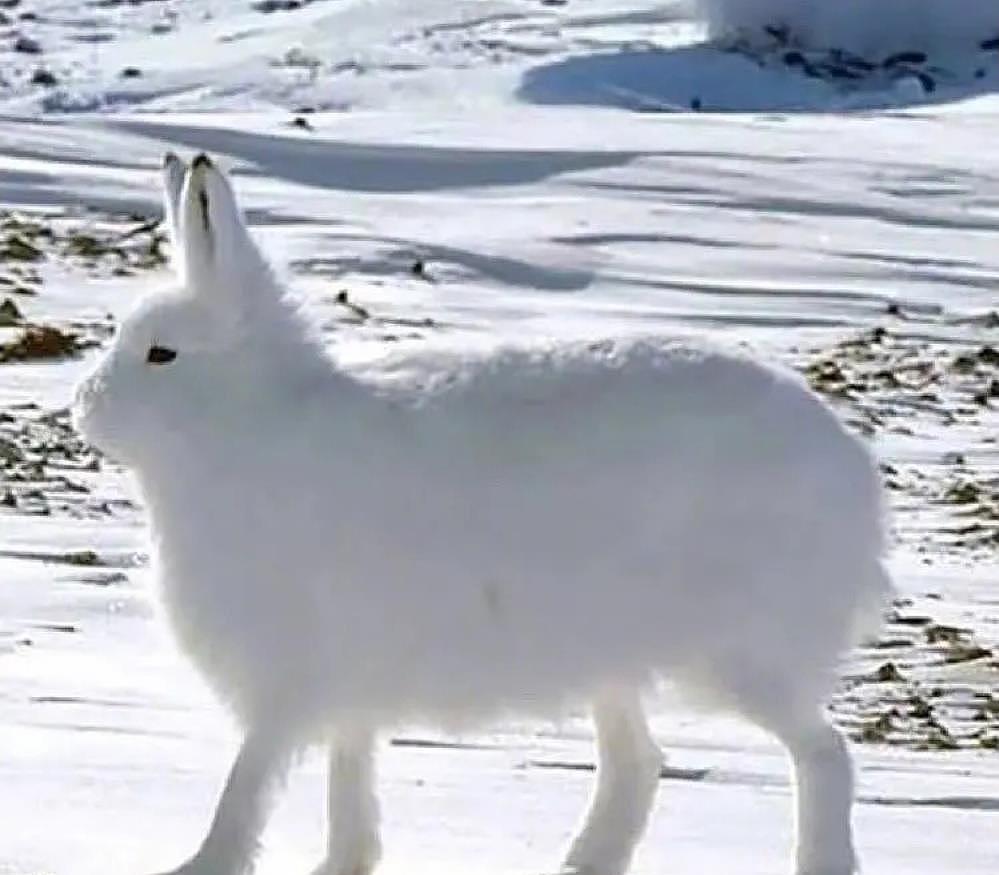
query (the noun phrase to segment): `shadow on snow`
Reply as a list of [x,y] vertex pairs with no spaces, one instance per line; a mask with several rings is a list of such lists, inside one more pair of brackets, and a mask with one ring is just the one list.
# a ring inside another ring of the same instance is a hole
[[653,47],[573,56],[530,69],[521,80],[517,96],[525,102],[546,105],[604,106],[638,111],[661,112],[700,110],[710,112],[824,112],[902,109],[950,102],[999,91],[999,69],[963,84],[952,84],[942,77],[934,93],[925,93],[916,79],[909,83],[913,88],[896,88],[886,81],[846,88],[841,80],[813,78],[778,65],[766,66],[738,53],[721,51],[710,42],[667,49]]

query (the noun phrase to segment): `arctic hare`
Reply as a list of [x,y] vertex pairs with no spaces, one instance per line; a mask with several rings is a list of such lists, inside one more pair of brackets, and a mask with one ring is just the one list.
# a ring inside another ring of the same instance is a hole
[[639,697],[657,679],[668,675],[770,730],[789,750],[796,780],[797,875],[847,875],[856,869],[850,822],[852,779],[847,746],[820,709],[841,656],[876,616],[890,585],[881,561],[885,543],[880,478],[867,451],[799,379],[741,357],[682,344],[607,341],[478,355],[400,354],[376,375],[337,368],[302,322],[247,231],[226,176],[203,154],[187,165],[166,156],[166,211],[174,238],[180,285],[151,297],[122,325],[112,348],[77,392],[77,423],[95,444],[133,469],[151,515],[156,568],[165,606],[180,642],[245,728],[245,737],[202,847],[179,871],[191,875],[238,875],[251,867],[269,796],[297,747],[330,741],[329,844],[321,875],[368,875],[381,850],[372,764],[376,731],[407,721],[435,721],[446,727],[513,713],[551,714],[572,703],[591,703],[600,764],[592,805],[564,861],[564,872],[621,875],[646,824],[660,772],[660,754],[647,726]]

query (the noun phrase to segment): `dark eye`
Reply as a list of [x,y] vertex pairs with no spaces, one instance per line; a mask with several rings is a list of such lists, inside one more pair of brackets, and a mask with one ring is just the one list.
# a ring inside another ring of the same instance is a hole
[[168,364],[174,361],[178,353],[174,350],[163,346],[153,345],[148,351],[146,361],[150,364],[161,365]]

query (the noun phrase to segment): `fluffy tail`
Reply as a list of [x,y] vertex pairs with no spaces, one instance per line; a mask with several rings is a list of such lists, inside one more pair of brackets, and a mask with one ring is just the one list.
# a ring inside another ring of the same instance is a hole
[[862,585],[851,628],[851,643],[859,644],[871,641],[877,637],[884,623],[886,609],[896,592],[894,584],[882,558],[875,562],[869,571],[869,576]]
[[875,638],[883,625],[887,606],[897,593],[886,563],[889,550],[889,534],[891,519],[880,472],[875,461],[869,458],[870,473],[868,480],[872,493],[867,504],[873,514],[873,518],[856,520],[858,524],[864,527],[870,537],[873,532],[874,542],[867,554],[872,557],[863,573],[863,580],[859,581],[858,597],[852,627],[852,643],[856,644]]

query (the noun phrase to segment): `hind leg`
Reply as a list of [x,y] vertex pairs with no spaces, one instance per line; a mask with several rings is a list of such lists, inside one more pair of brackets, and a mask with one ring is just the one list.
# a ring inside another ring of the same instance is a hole
[[852,837],[851,810],[854,793],[852,763],[844,738],[822,715],[816,712],[808,720],[798,720],[772,729],[787,748],[792,761],[795,781],[797,875],[852,875],[856,870],[856,859]]
[[843,736],[828,721],[816,705],[794,705],[794,695],[781,696],[779,686],[769,687],[748,684],[737,695],[743,714],[776,737],[786,747],[792,764],[795,802],[796,875],[852,875],[858,870],[852,835],[851,814],[854,792],[852,762]]
[[586,818],[567,855],[563,870],[564,875],[621,875],[628,867],[635,847],[645,830],[658,782],[662,758],[660,750],[651,737],[638,695],[630,691],[604,695],[595,701],[593,707],[598,753],[597,783]]
[[332,745],[329,756],[328,793],[328,857],[313,875],[370,875],[376,866],[380,857],[381,847],[379,835],[379,809],[375,789],[374,758],[374,735],[366,729],[340,732]]

